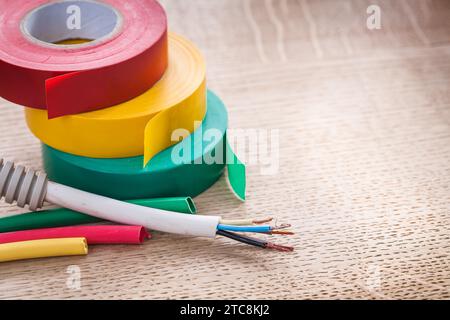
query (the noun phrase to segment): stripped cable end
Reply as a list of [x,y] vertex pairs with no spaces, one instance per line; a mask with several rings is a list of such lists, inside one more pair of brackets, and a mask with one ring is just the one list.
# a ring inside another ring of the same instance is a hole
[[272,230],[288,229],[289,228],[293,225],[290,224],[282,224],[278,226],[277,225],[272,228]]
[[295,235],[295,233],[291,231],[274,230],[270,232],[267,234],[272,235],[284,235],[286,236]]
[[266,244],[266,248],[282,252],[292,252],[294,251],[294,247],[281,245],[276,244],[269,242]]
[[220,230],[218,230],[216,235],[220,235],[234,240],[243,243],[264,249],[271,249],[282,252],[290,252],[294,251],[294,247],[280,245],[265,241],[265,240],[254,238],[249,237],[238,234],[232,232]]

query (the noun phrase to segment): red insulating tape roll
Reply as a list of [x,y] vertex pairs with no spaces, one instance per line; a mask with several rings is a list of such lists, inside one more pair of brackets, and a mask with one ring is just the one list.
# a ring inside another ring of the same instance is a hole
[[[154,0],[135,0],[131,1],[115,0],[90,1],[84,0],[56,1],[40,0],[22,1],[0,0],[0,96],[12,102],[25,106],[40,109],[47,109],[50,118],[96,110],[112,106],[131,99],[147,91],[163,76],[168,64],[167,18],[163,8]],[[72,45],[58,45],[52,44],[67,40],[67,35],[73,39],[87,39],[95,41]],[[78,26],[69,24],[72,13],[77,14],[80,22]]]
[[86,238],[88,244],[142,244],[145,239],[149,239],[150,235],[143,226],[114,226],[100,225],[98,226],[82,226],[55,228],[41,229],[4,233],[0,233],[0,244],[47,239],[72,238]]

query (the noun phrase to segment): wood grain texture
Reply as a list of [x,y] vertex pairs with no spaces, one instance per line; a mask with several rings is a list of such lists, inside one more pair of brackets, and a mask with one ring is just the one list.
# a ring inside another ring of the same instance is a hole
[[[201,213],[232,217],[265,216],[269,213],[294,224],[297,235],[288,240],[297,248],[291,255],[257,250],[225,240],[196,239],[160,234],[143,246],[93,246],[89,256],[0,264],[0,298],[65,298],[69,299],[146,298],[172,299],[179,298],[271,298],[275,299],[350,298],[389,299],[450,298],[450,2],[445,0],[386,1],[286,0],[164,0],[172,30],[187,36],[201,47],[208,62],[209,85],[228,104],[232,128],[280,129],[280,171],[275,176],[262,175],[259,166],[250,166],[248,172],[248,201],[244,204],[236,202],[228,190],[224,179],[196,200]],[[2,100],[0,104],[0,148],[2,156],[37,169],[42,168],[38,141],[28,132],[20,109]],[[382,30],[369,31],[366,27],[366,8],[371,4],[379,4],[382,10]],[[82,270],[82,289],[77,291],[68,289],[66,268],[77,264]],[[17,209],[0,203],[0,215],[20,213]]]

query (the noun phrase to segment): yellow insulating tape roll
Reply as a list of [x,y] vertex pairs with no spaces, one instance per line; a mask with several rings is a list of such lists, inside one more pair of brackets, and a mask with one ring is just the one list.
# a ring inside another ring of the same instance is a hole
[[88,248],[86,238],[64,238],[62,239],[56,239],[40,240],[17,242],[12,243],[0,244],[0,262],[4,262],[22,260],[40,258],[65,256],[84,255],[88,255]]
[[144,166],[154,155],[176,143],[171,138],[173,130],[182,128],[191,132],[195,131],[206,114],[206,69],[204,60],[200,52],[192,43],[178,35],[170,34],[169,39],[169,66],[164,76],[156,85],[140,96],[119,105],[97,111],[48,120],[47,111],[27,108],[25,112],[28,125],[33,134],[44,143],[58,150],[76,155],[95,158],[120,158],[144,155]]

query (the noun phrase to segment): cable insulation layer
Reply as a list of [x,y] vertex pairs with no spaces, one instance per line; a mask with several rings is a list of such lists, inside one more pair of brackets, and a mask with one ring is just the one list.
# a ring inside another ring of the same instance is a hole
[[212,216],[188,215],[139,206],[100,196],[55,183],[50,181],[48,184],[46,200],[51,203],[76,211],[91,215],[95,217],[123,224],[132,225],[140,225],[148,229],[153,230],[176,234],[194,236],[215,238],[220,217]]
[[243,232],[264,233],[268,233],[272,231],[272,227],[268,226],[243,226],[227,225],[219,224],[218,226],[218,230],[236,232]]
[[[23,214],[2,218],[0,220],[0,233],[27,230],[46,228],[52,228],[79,225],[103,222],[104,220],[67,209],[54,209],[52,210],[48,210]],[[128,202],[139,205],[163,210],[172,211],[189,214],[196,214],[196,209],[194,201],[188,197],[181,197],[179,198],[153,199],[128,201]]]

